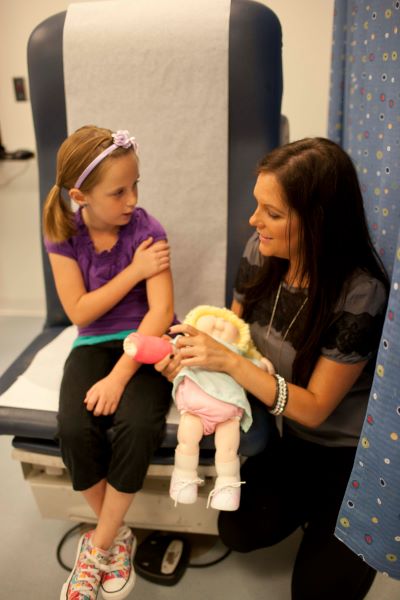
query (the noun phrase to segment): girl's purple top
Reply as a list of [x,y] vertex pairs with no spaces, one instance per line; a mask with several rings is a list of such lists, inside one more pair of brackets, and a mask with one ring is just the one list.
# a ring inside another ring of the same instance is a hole
[[[137,247],[146,239],[152,235],[154,242],[167,239],[166,232],[159,222],[151,216],[142,208],[136,206],[130,222],[120,228],[118,240],[111,250],[98,253],[95,250],[87,228],[84,223],[80,208],[75,214],[77,233],[63,243],[52,243],[45,239],[45,247],[48,253],[59,254],[76,260],[81,270],[85,286],[87,291],[92,291],[100,287],[109,281],[130,264]],[[79,336],[89,336],[107,334],[136,329],[148,310],[145,279],[137,284],[121,301],[101,317],[87,326],[79,328]]]

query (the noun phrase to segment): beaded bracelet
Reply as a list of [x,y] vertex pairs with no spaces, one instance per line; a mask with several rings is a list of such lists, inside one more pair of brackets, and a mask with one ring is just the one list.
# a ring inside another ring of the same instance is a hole
[[269,412],[274,415],[277,416],[283,413],[286,407],[288,400],[288,387],[286,382],[284,378],[277,374],[272,375],[276,380],[276,393],[274,403]]

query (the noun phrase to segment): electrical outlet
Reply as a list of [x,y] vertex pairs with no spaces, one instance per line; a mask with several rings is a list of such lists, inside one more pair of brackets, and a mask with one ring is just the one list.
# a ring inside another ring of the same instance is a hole
[[14,77],[13,80],[15,95],[16,100],[19,101],[26,101],[27,99],[25,87],[25,81],[23,77]]

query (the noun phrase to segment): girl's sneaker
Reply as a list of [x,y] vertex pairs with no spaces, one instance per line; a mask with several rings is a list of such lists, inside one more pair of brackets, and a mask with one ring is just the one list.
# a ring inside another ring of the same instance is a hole
[[91,542],[92,530],[80,536],[74,567],[61,592],[60,600],[96,600],[98,593],[103,573],[107,571],[109,553],[101,549],[92,546]]
[[136,551],[137,541],[130,528],[126,526],[121,526],[111,548],[108,565],[108,571],[103,576],[101,584],[101,590],[103,598],[107,600],[111,599],[118,600],[124,599],[130,592],[134,586],[136,577],[133,565],[133,558]]

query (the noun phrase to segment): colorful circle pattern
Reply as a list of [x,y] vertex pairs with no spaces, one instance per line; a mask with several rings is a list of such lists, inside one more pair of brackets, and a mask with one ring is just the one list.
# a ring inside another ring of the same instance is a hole
[[373,387],[353,469],[339,515],[335,532],[338,538],[374,568],[400,580],[400,318],[400,79],[400,0],[336,0],[335,7],[331,86],[329,136],[349,152],[357,168],[373,242],[392,279],[387,313],[377,360]]

